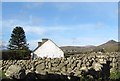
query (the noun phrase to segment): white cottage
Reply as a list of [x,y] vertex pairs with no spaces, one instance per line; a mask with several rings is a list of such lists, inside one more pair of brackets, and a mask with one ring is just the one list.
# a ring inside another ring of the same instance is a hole
[[42,39],[42,42],[38,42],[38,46],[31,54],[32,58],[34,59],[39,57],[43,57],[42,58],[44,57],[51,58],[57,58],[64,57],[64,53],[52,40],[48,39]]

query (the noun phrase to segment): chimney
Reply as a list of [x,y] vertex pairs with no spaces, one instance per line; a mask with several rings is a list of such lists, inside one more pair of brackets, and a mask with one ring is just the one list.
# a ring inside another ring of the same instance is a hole
[[41,46],[42,44],[42,42],[38,42],[38,46]]
[[49,40],[47,39],[42,39],[42,43],[44,43]]

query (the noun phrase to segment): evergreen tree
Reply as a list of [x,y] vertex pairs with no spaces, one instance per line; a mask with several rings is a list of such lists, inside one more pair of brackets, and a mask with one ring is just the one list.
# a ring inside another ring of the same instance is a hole
[[12,32],[11,37],[9,41],[8,49],[13,50],[28,50],[28,48],[29,50],[28,45],[26,41],[26,38],[25,33],[22,27],[15,27]]

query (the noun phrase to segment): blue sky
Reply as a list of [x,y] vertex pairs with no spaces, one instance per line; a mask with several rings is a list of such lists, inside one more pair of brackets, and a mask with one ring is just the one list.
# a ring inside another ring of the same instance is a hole
[[42,38],[48,38],[54,41],[57,45],[62,46],[71,46],[71,45],[75,46],[94,45],[99,45],[107,41],[112,39],[114,40],[118,40],[118,3],[112,2],[64,2],[46,2],[48,3],[42,2],[3,2],[2,5],[2,24],[3,34],[2,32],[3,38],[3,42],[6,46],[7,45],[10,38],[10,36],[14,27],[19,26],[23,27],[24,31],[25,30],[27,41],[29,44],[31,49],[33,49],[37,46],[37,42],[40,41],[41,41]]

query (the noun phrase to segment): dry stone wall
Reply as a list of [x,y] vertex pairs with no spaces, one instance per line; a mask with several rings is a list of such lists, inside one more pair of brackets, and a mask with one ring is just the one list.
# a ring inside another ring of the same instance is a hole
[[83,70],[87,72],[88,71],[91,69],[94,69],[96,71],[100,71],[105,70],[106,72],[106,69],[110,71],[110,72],[120,69],[120,64],[119,66],[120,58],[120,53],[115,53],[115,52],[113,53],[97,53],[85,54],[81,54],[73,56],[71,56],[67,58],[56,58],[50,59],[52,58],[40,58],[33,60],[1,60],[0,63],[0,69],[6,72],[11,65],[15,65],[19,66],[23,69],[24,69],[26,74],[32,71],[36,71],[34,72],[45,75],[47,73],[57,74],[70,75],[72,72],[74,76],[76,76],[80,77],[82,73]]

